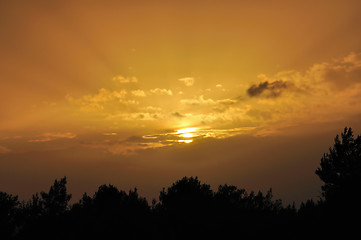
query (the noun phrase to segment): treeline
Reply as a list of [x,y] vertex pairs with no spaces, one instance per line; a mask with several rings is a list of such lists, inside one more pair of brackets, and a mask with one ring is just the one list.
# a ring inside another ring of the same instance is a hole
[[279,239],[352,238],[359,236],[361,175],[361,136],[354,138],[351,128],[346,128],[340,137],[336,136],[334,146],[322,158],[316,173],[324,183],[322,187],[322,197],[316,201],[308,200],[297,209],[294,205],[283,206],[281,200],[273,198],[272,189],[265,193],[248,192],[233,185],[220,185],[217,191],[212,191],[210,186],[193,177],[184,177],[160,192],[159,199],[149,204],[146,199],[139,196],[136,188],[127,192],[118,189],[112,185],[101,185],[93,196],[84,195],[77,203],[70,205],[71,194],[66,191],[67,177],[55,181],[48,191],[34,194],[28,202],[19,202],[18,197],[0,191],[0,239],[139,239],[242,239],[247,238],[258,239],[271,237]]

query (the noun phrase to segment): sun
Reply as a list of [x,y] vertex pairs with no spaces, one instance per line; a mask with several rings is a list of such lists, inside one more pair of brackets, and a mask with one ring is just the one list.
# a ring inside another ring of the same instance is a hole
[[198,130],[196,129],[198,128],[183,128],[185,129],[181,129],[177,130],[177,134],[181,134],[192,133]]
[[[177,130],[175,134],[178,135],[179,138],[183,138],[179,140],[177,141],[181,143],[190,143],[194,141],[191,139],[197,136],[195,133],[197,130],[197,128],[183,128],[185,129],[181,129]],[[185,138],[187,139],[184,139]]]
[[186,138],[190,138],[194,137],[194,134],[189,132],[189,133],[180,134],[179,136],[182,137]]
[[197,128],[183,128],[185,129],[181,129],[177,130],[176,134],[180,137],[187,138],[192,138],[196,135],[193,133],[197,131]]
[[179,143],[191,143],[194,141],[192,140],[178,140]]

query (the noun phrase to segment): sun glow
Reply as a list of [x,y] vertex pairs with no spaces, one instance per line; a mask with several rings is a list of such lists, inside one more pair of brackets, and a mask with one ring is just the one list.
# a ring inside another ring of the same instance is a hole
[[179,143],[189,143],[193,142],[193,140],[178,140]]
[[194,134],[193,133],[185,133],[178,136],[186,138],[190,138],[194,137]]
[[181,129],[177,130],[175,134],[178,135],[179,138],[185,138],[187,139],[179,139],[178,142],[179,143],[192,143],[193,141],[192,137],[193,138],[197,136],[195,133],[198,129],[199,128],[183,128],[185,129]]
[[185,129],[181,129],[177,130],[177,134],[183,134],[192,133],[196,131],[198,129],[196,128],[183,128]]

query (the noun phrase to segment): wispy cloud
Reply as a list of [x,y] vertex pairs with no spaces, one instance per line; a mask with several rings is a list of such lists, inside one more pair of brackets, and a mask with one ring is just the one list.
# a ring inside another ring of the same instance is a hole
[[12,150],[4,146],[1,146],[0,144],[0,154],[6,154],[12,152]]
[[315,64],[309,71],[309,75],[314,77],[319,82],[325,81],[333,84],[340,89],[344,89],[352,85],[357,83],[361,83],[361,53],[352,53],[343,58],[339,59],[335,59],[330,62],[326,62],[319,64]]
[[204,95],[203,95],[198,96],[198,97],[190,99],[182,99],[179,101],[183,104],[188,105],[213,105],[218,104],[231,105],[236,103],[237,101],[238,100],[228,98],[224,99],[214,100],[211,98],[205,98]]
[[173,94],[171,90],[169,89],[153,88],[155,89],[151,89],[150,92],[154,94],[161,95],[165,95],[172,96]]
[[138,89],[139,90],[135,90],[131,91],[132,95],[136,96],[137,97],[146,97],[146,93],[142,90]]
[[135,77],[134,76],[130,77],[125,77],[121,75],[116,75],[118,76],[115,76],[111,79],[115,82],[122,83],[137,83],[138,81],[139,80]]
[[185,85],[185,86],[189,87],[194,85],[195,79],[192,77],[187,77],[178,79],[180,81],[184,83]]
[[28,142],[47,142],[56,140],[61,139],[72,139],[78,136],[74,133],[68,132],[64,132],[62,133],[45,133],[35,138],[28,140]]
[[97,149],[101,149],[105,151],[114,155],[136,155],[139,151],[143,150],[159,148],[163,147],[170,146],[170,143],[165,142],[153,141],[149,141],[140,137],[131,137],[125,140],[113,139],[114,140],[107,139],[107,141],[92,142],[88,143],[84,143],[80,146],[87,148]]
[[204,95],[200,95],[199,97],[190,99],[181,99],[181,101],[179,101],[183,104],[190,105],[199,105],[214,104],[217,102],[210,98],[206,99],[205,99]]
[[126,105],[133,104],[137,104],[137,101],[136,101],[132,99],[128,99],[126,98],[127,92],[126,90],[112,91],[104,88],[100,88],[97,94],[88,94],[83,96],[79,98],[75,98],[70,95],[67,95],[66,98],[70,103],[81,106],[81,109],[87,111],[100,111],[104,110],[106,105],[111,104],[121,104]]

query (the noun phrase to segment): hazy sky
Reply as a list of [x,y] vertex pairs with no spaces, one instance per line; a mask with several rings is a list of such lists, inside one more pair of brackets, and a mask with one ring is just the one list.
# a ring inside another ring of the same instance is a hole
[[324,152],[332,145],[334,137],[346,126],[354,127],[356,135],[361,131],[361,29],[361,1],[211,1],[0,1],[0,189],[27,198],[36,191],[47,190],[54,179],[67,175],[69,190],[77,201],[85,190],[92,195],[100,184],[113,184],[124,190],[137,186],[141,195],[150,198],[157,197],[161,189],[184,176],[197,176],[215,189],[220,184],[233,184],[249,190],[265,190],[272,186],[274,194],[287,202],[317,198],[320,194],[320,182],[314,173]]

